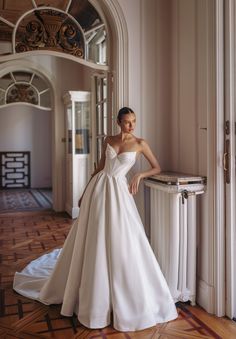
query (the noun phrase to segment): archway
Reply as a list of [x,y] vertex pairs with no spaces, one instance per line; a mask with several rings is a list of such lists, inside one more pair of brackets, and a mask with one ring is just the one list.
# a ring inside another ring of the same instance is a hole
[[1,180],[0,184],[3,203],[2,205],[3,211],[16,210],[49,209],[52,205],[52,197],[51,193],[52,181],[52,172],[51,167],[52,149],[51,145],[52,139],[52,109],[51,104],[53,100],[52,86],[46,74],[28,65],[23,65],[20,63],[7,62],[0,65],[0,89],[1,147]]
[[[120,105],[128,104],[128,58],[127,41],[128,37],[126,23],[121,9],[117,0],[91,0],[90,2],[96,9],[105,22],[106,27],[108,34],[108,65],[99,65],[77,57],[73,55],[51,50],[35,50],[22,53],[9,54],[0,56],[0,60],[5,69],[6,66],[12,67],[8,63],[12,61],[16,66],[16,60],[19,67],[28,67],[29,69],[36,70],[39,68],[39,59],[46,58],[46,56],[61,58],[86,66],[94,73],[106,72],[110,74],[114,74],[113,85],[113,100],[110,106],[113,111],[108,113],[114,114]],[[53,153],[52,166],[54,174],[53,179],[54,202],[53,206],[56,211],[60,211],[64,209],[63,198],[63,166],[62,161],[64,154],[64,145],[60,143],[63,136],[63,123],[58,120],[58,112],[61,112],[63,108],[55,83],[56,80],[54,74],[48,75],[47,67],[43,67],[41,63],[40,68],[42,74],[49,79],[52,90],[53,102],[53,113]]]

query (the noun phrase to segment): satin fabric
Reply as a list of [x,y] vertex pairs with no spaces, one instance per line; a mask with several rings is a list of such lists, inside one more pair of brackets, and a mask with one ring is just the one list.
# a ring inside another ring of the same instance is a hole
[[113,328],[122,331],[136,331],[175,319],[177,315],[176,308],[168,287],[147,238],[132,195],[129,193],[126,175],[136,161],[136,152],[125,152],[117,154],[112,146],[107,143],[106,154],[106,160],[104,169],[93,177],[86,189],[81,205],[79,217],[74,223],[69,233],[62,249],[57,249],[34,260],[23,271],[15,273],[13,289],[23,295],[48,305],[53,304],[62,304],[61,315],[70,316],[75,312],[80,322],[88,328],[102,328],[108,326],[111,321],[111,312],[113,316]]

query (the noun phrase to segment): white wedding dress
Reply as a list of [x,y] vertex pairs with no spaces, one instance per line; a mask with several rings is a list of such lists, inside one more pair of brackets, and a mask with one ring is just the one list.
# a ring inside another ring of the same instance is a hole
[[126,175],[135,162],[136,158],[136,152],[125,152],[117,154],[112,146],[108,144],[106,150],[106,160],[104,169],[93,177],[86,189],[80,210],[79,218],[75,221],[69,233],[62,249],[57,249],[34,260],[23,271],[15,273],[13,289],[20,294],[48,305],[53,304],[62,304],[61,314],[67,316],[77,314],[79,321],[88,328],[102,328],[108,326],[111,320],[111,311],[113,315],[113,328],[122,331],[132,331],[139,330],[172,320],[177,317],[177,311],[168,287],[147,238],[132,195],[129,193]]

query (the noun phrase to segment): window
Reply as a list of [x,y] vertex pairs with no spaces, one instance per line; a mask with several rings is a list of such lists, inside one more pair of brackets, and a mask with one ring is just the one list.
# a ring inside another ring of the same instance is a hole
[[69,54],[99,64],[107,65],[106,40],[107,37],[105,25],[98,13],[88,0],[67,0],[63,1],[57,0],[44,1],[27,0],[15,2],[13,7],[10,2],[0,2],[0,55],[6,54],[19,53],[36,50],[51,50]]
[[18,71],[13,71],[6,74],[0,78],[0,106],[7,105],[13,103],[19,102],[23,102],[40,107],[40,108],[49,109],[51,108],[51,95],[50,90],[48,86],[44,80],[40,76],[35,73],[30,72],[26,71],[20,71],[16,70]]
[[[103,143],[106,136],[114,134],[115,130],[114,129],[115,125],[114,123],[116,118],[113,111],[113,75],[110,73],[103,73],[94,75],[93,80],[93,89],[92,106],[94,107],[92,117],[92,123],[93,147],[94,151],[93,162],[97,164],[101,157]],[[110,100],[107,99],[110,98]]]

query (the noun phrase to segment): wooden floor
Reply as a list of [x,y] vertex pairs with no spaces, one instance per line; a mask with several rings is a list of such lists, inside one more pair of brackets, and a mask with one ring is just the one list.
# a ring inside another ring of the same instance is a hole
[[76,316],[70,317],[64,317],[60,315],[60,305],[46,306],[38,302],[33,301],[19,295],[12,290],[12,282],[15,271],[19,271],[29,262],[42,254],[62,246],[71,226],[72,222],[66,215],[49,212],[24,212],[26,213],[0,214],[0,334],[0,338],[20,338],[24,339],[31,338],[60,338],[121,339],[138,338],[136,339],[177,338],[236,338],[236,323],[224,318],[217,318],[208,314],[199,307],[194,307],[184,304],[178,304],[178,309],[179,317],[174,321],[160,325],[155,326],[146,330],[135,332],[119,332],[110,327],[100,330],[91,330],[86,328],[79,323]]

